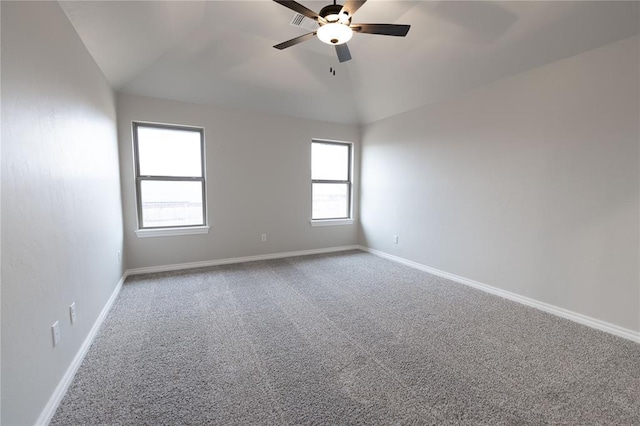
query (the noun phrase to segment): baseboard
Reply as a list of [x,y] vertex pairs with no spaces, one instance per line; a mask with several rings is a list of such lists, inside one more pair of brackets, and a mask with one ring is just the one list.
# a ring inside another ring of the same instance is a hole
[[412,261],[377,250],[362,246],[358,246],[360,250],[406,265],[410,267],[430,273],[450,280],[465,285],[532,307],[581,324],[602,331],[639,343],[640,343],[640,332],[635,331],[628,329],[600,320],[540,301],[523,296],[463,277],[443,271]]
[[276,259],[309,255],[320,254],[360,249],[360,246],[354,245],[346,246],[307,250],[260,255],[212,260],[208,261],[194,262],[138,268],[131,269],[127,270],[127,276],[132,275],[161,272],[174,271],[188,269],[214,266],[238,263]]
[[125,272],[119,281],[109,299],[102,310],[70,365],[38,418],[35,425],[46,425],[50,422],[73,379],[78,369],[82,363],[102,324],[116,299],[127,276],[127,272]]

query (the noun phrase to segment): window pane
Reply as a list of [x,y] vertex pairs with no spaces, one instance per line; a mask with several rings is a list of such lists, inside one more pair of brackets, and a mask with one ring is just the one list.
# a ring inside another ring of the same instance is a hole
[[145,176],[202,177],[201,158],[201,133],[197,131],[145,127],[137,126],[140,175]]
[[350,146],[346,145],[330,144],[314,142],[312,145],[312,180],[343,180],[345,181],[349,179],[349,152]]
[[202,198],[202,182],[149,181],[144,179],[141,183],[141,202],[143,223],[141,227],[160,227],[175,226],[204,225]]
[[341,183],[337,184],[329,183],[314,183],[312,186],[313,197],[312,210],[312,219],[326,219],[349,218],[349,195],[348,184]]

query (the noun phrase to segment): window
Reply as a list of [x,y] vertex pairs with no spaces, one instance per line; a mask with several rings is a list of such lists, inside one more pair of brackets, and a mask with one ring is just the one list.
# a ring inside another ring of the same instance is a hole
[[352,143],[320,141],[312,141],[312,221],[351,219],[351,185]]
[[133,122],[133,132],[138,218],[139,230],[157,230],[205,226],[206,222],[204,142],[204,129],[180,126],[140,123]]

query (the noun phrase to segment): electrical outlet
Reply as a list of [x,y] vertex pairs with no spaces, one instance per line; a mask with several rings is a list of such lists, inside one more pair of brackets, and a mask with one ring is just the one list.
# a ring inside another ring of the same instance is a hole
[[117,254],[118,263],[121,263],[121,251],[119,250],[118,249]]
[[54,347],[58,345],[60,341],[61,336],[60,335],[60,331],[59,322],[57,321],[52,325],[52,329],[53,345]]
[[393,238],[393,242],[394,244],[398,244],[398,235],[394,235]]
[[76,306],[75,302],[71,304],[69,309],[70,311],[70,316],[71,324],[74,324],[76,321]]
[[267,234],[262,234],[261,236],[261,240],[262,242],[266,242],[267,240]]

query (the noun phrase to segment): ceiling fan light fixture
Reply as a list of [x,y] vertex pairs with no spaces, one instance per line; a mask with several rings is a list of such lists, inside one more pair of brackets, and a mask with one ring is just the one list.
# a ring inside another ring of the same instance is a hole
[[323,42],[330,45],[338,45],[343,44],[347,42],[352,38],[353,34],[353,30],[348,26],[344,24],[337,22],[322,25],[317,31],[317,37]]

